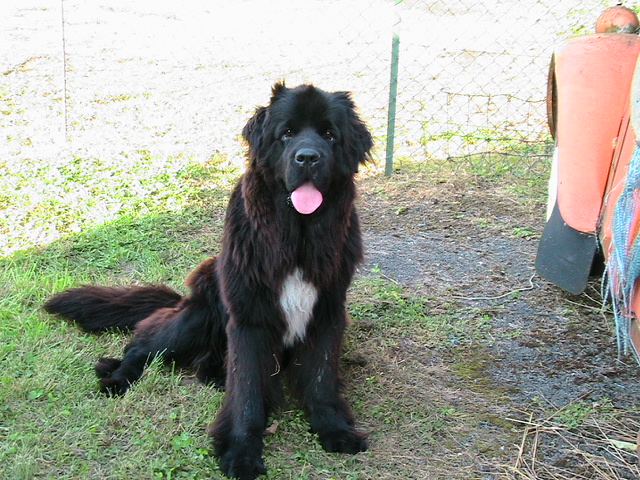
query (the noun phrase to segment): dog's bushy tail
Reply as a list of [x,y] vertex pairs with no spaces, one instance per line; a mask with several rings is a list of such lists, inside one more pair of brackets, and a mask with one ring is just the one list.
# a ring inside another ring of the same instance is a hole
[[161,308],[171,308],[176,306],[182,298],[180,294],[165,286],[100,287],[96,286],[86,286],[78,288],[70,289],[56,295],[45,303],[44,308],[47,312],[61,316],[76,323],[84,330],[88,332],[100,332],[112,329],[130,330],[139,322]]

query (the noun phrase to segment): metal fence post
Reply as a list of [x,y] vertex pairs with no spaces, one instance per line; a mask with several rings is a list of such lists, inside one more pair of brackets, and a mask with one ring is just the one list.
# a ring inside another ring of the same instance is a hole
[[398,79],[399,55],[399,45],[400,43],[399,30],[400,21],[399,6],[402,0],[397,0],[394,6],[395,20],[393,28],[393,33],[391,59],[390,77],[389,100],[387,128],[386,156],[385,167],[385,175],[390,176],[393,172],[395,128]]

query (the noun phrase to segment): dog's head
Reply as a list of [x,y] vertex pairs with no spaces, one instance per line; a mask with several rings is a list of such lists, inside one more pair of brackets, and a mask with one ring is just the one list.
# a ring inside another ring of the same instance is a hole
[[356,113],[355,106],[347,92],[328,93],[309,84],[290,89],[280,82],[273,87],[271,100],[268,106],[259,108],[243,130],[243,136],[249,145],[251,168],[264,170],[274,177],[290,195],[292,204],[299,213],[312,214],[322,205],[325,195],[345,181],[351,179],[358,169],[359,164],[364,163],[370,159],[370,151],[373,145],[371,134]]

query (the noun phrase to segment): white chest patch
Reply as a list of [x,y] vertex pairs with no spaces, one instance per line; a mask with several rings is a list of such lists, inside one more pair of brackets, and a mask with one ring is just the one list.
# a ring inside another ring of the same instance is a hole
[[311,318],[314,306],[317,300],[318,294],[316,288],[311,284],[303,280],[303,274],[300,269],[296,269],[293,273],[286,278],[283,284],[280,296],[280,305],[284,314],[287,327],[283,340],[285,346],[291,346],[298,340],[304,340],[307,325]]

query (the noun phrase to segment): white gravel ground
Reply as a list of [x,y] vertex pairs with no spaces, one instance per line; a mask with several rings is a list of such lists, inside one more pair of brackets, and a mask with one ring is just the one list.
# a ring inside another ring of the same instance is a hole
[[416,156],[438,153],[443,145],[420,149],[422,136],[450,131],[455,125],[467,132],[494,125],[507,129],[520,129],[528,139],[545,134],[543,105],[547,62],[557,36],[569,32],[570,26],[593,21],[602,9],[601,2],[590,0],[559,2],[547,0],[505,1],[466,0],[453,4],[437,1],[407,0],[395,12],[391,0],[234,1],[200,0],[152,1],[4,0],[0,5],[0,86],[3,111],[12,110],[0,119],[0,146],[3,155],[48,158],[62,152],[101,157],[135,149],[209,157],[213,153],[238,154],[237,134],[255,105],[265,103],[271,83],[284,78],[290,85],[311,81],[326,89],[351,90],[379,138],[385,134],[391,36],[395,24],[401,39],[398,139],[401,154]]

